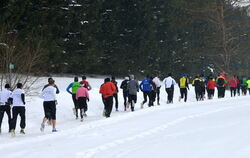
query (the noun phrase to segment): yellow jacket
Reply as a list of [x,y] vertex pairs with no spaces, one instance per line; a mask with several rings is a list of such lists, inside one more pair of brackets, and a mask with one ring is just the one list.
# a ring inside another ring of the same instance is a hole
[[189,79],[188,78],[183,76],[183,77],[180,78],[179,85],[180,88],[190,88],[188,87],[189,81]]

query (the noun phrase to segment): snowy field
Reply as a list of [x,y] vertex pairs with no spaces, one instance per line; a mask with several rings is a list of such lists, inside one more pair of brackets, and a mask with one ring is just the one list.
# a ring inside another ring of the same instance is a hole
[[[138,92],[138,102],[135,108],[135,112],[124,112],[122,93],[119,93],[119,112],[115,112],[114,107],[110,118],[106,118],[102,117],[103,106],[99,92],[99,87],[103,83],[103,79],[88,78],[88,80],[93,88],[90,92],[90,101],[88,104],[89,109],[87,113],[88,117],[82,122],[75,120],[72,110],[73,106],[71,96],[65,90],[68,85],[74,79],[70,78],[62,78],[56,77],[55,80],[61,92],[58,96],[57,115],[57,129],[60,131],[56,133],[51,133],[51,126],[46,125],[45,130],[42,134],[39,128],[44,115],[42,104],[43,100],[36,96],[27,98],[26,105],[26,124],[25,135],[19,135],[20,128],[18,123],[16,131],[16,137],[11,137],[8,133],[7,118],[6,114],[2,126],[2,133],[0,136],[0,158],[107,158],[212,158],[250,158],[250,96],[243,96],[231,98],[228,91],[226,94],[226,98],[222,99],[206,100],[202,102],[196,102],[193,87],[188,92],[188,100],[186,103],[178,102],[179,92],[178,87],[175,87],[174,104],[166,104],[166,100],[167,96],[163,86],[161,89],[161,105],[148,108],[140,109],[140,104],[142,101],[142,92]],[[47,82],[47,78],[43,78],[37,85],[40,85],[40,90]],[[122,80],[118,80],[119,87]]]

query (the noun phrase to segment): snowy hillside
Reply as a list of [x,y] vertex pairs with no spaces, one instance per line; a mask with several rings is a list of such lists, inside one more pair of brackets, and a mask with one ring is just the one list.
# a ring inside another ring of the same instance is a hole
[[[250,158],[250,106],[249,102],[250,96],[243,96],[230,98],[227,91],[226,98],[222,99],[207,100],[202,102],[196,102],[193,89],[188,92],[188,103],[178,102],[179,88],[175,87],[175,95],[174,104],[166,104],[166,93],[163,86],[161,89],[161,105],[149,108],[139,109],[142,99],[142,92],[138,93],[138,102],[133,113],[123,111],[123,100],[121,92],[119,94],[119,112],[115,112],[114,107],[110,118],[106,118],[102,117],[103,106],[99,92],[99,86],[103,83],[103,79],[88,79],[93,88],[90,92],[90,98],[88,116],[83,122],[75,119],[72,111],[73,105],[71,97],[65,90],[68,85],[72,80],[71,78],[54,78],[61,92],[58,96],[57,115],[57,129],[60,131],[52,134],[50,126],[46,126],[43,134],[39,129],[43,116],[42,99],[35,97],[31,97],[27,98],[26,116],[26,135],[17,134],[20,130],[17,124],[16,137],[13,138],[8,134],[7,117],[5,116],[2,127],[2,133],[0,136],[0,158],[18,158],[22,157],[29,158],[98,158],[166,158]],[[47,83],[47,79],[43,78],[38,85],[43,85]],[[118,80],[119,87],[122,80]]]

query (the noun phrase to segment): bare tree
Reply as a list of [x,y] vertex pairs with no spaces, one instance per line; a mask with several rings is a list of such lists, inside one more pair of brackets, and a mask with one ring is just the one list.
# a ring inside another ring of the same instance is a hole
[[[21,41],[18,37],[17,32],[14,30],[10,31],[9,27],[7,25],[3,25],[0,30],[0,69],[1,89],[4,83],[10,83],[11,89],[15,88],[17,83],[19,82],[23,83],[24,87],[27,91],[30,91],[32,86],[36,82],[39,77],[39,72],[41,72],[41,64],[44,53],[44,50],[42,46],[43,43],[42,40],[36,40],[31,36]],[[10,66],[15,66],[13,67]]]
[[[205,21],[213,25],[213,31],[211,35],[207,38],[206,45],[210,48],[210,52],[204,55],[212,59],[213,63],[219,71],[229,72],[228,73],[232,72],[232,63],[236,63],[236,60],[240,60],[240,56],[239,54],[250,48],[249,42],[249,38],[250,32],[249,33],[250,25],[249,18],[244,18],[247,16],[242,16],[242,13],[246,12],[249,5],[245,5],[244,7],[240,5],[243,0],[211,0],[208,5],[196,8],[195,10],[190,10],[191,14],[198,17],[200,21],[201,20]],[[243,43],[248,41],[248,44]]]

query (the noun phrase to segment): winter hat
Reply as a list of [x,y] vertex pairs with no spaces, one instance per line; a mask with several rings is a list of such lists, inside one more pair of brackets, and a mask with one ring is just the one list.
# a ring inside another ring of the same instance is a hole
[[78,77],[76,77],[78,76],[74,77],[74,82],[78,82]]
[[125,80],[129,80],[129,76],[128,78],[126,75]]
[[82,76],[82,80],[86,80],[86,76]]
[[105,84],[106,82],[110,82],[110,78],[105,78],[104,82],[105,80]]
[[183,73],[183,77],[187,77],[187,74],[185,73]]

